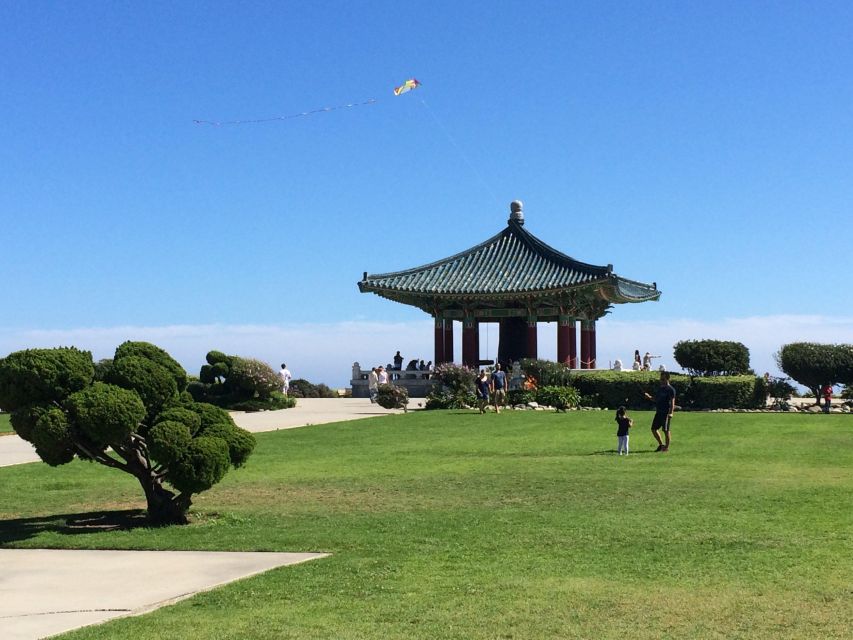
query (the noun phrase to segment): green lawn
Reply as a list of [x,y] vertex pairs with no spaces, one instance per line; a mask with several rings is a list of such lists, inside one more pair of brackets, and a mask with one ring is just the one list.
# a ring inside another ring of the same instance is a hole
[[13,430],[10,423],[9,414],[4,413],[0,413],[0,435],[13,432]]
[[164,529],[91,530],[79,524],[107,509],[106,521],[131,522],[143,503],[136,482],[115,471],[80,462],[54,469],[40,463],[0,469],[0,544],[31,547],[331,551],[331,557],[240,581],[141,617],[123,619],[63,635],[62,639],[293,638],[471,639],[610,638],[848,638],[853,622],[853,417],[841,415],[677,414],[670,453],[653,453],[649,413],[637,413],[629,458],[615,457],[615,425],[611,412],[469,414],[431,411],[258,435],[258,449],[245,469],[230,473],[221,484],[196,499],[194,525]]

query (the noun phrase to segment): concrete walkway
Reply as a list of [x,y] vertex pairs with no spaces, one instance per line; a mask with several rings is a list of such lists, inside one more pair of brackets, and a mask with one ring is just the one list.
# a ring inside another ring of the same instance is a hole
[[[319,399],[298,399],[296,407],[283,410],[251,413],[239,412],[232,412],[235,422],[241,427],[252,432],[263,432],[387,415],[403,412],[399,410],[388,410],[371,403],[368,399],[350,398],[323,398]],[[0,467],[40,461],[32,446],[15,435],[0,436]],[[410,399],[408,410],[416,409],[426,401],[422,398]]]
[[56,550],[0,549],[0,636],[5,640],[34,640],[122,616],[139,615],[223,584],[276,568],[327,556],[319,553],[281,553],[83,550],[70,551]]

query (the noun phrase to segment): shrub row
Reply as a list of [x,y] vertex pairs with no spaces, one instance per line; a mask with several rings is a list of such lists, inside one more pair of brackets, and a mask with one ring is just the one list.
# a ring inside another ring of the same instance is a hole
[[[676,404],[684,409],[753,408],[764,406],[767,390],[763,378],[750,375],[703,377],[693,377],[681,374],[671,374],[670,383],[676,390]],[[605,408],[615,408],[621,405],[635,409],[652,409],[654,405],[644,397],[645,392],[654,396],[659,383],[659,372],[633,372],[591,371],[573,374],[572,385],[577,388],[583,399],[583,404]]]

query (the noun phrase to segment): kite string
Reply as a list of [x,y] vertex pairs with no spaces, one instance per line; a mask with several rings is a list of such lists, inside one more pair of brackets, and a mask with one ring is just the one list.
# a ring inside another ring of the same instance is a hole
[[495,193],[489,184],[472,163],[454,137],[429,106],[423,98],[421,102],[430,114],[436,123],[446,135],[451,143],[456,149],[462,159],[467,165],[492,197],[496,205],[500,207],[500,203]]
[[295,118],[308,116],[319,113],[330,112],[335,110],[370,105],[374,104],[379,101],[373,97],[367,100],[359,103],[351,103],[329,107],[325,107],[303,112],[280,116],[266,118],[256,119],[221,121],[216,121],[196,119],[192,121],[196,124],[208,124],[212,126],[218,126],[242,124],[251,124],[285,120]]

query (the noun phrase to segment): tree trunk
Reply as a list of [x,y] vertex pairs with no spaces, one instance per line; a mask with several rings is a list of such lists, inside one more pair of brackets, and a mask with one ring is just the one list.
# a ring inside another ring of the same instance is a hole
[[189,499],[177,496],[172,492],[164,488],[159,480],[152,477],[151,472],[137,477],[146,495],[148,519],[154,525],[188,524],[186,513],[190,505]]

